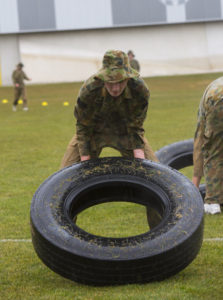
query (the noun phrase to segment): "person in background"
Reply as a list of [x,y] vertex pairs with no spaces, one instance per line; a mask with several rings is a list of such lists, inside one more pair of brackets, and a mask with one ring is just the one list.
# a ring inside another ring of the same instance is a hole
[[18,109],[17,108],[18,101],[20,98],[21,97],[23,101],[23,109],[24,111],[28,111],[27,98],[26,94],[26,90],[24,82],[24,78],[26,80],[31,80],[31,79],[27,77],[27,76],[22,69],[23,69],[24,65],[21,63],[19,63],[16,68],[16,70],[14,70],[12,74],[12,78],[14,86],[14,99],[13,106],[12,108],[14,112]]
[[139,63],[135,58],[135,56],[132,50],[130,50],[129,49],[128,54],[130,65],[131,67],[137,71],[140,72],[140,67]]
[[206,213],[213,214],[221,213],[221,208],[223,205],[223,77],[220,77],[208,86],[201,100],[198,113],[198,117],[197,128],[195,133],[193,158],[194,162],[194,173],[192,181],[198,188],[203,174],[204,176],[206,184],[206,194],[204,208]]

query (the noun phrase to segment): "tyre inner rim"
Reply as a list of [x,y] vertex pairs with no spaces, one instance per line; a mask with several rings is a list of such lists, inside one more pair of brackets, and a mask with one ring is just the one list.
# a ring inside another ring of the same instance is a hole
[[[193,153],[189,152],[185,152],[187,153],[180,154],[170,159],[166,164],[171,167],[177,170],[181,169],[186,167],[193,166]],[[183,161],[182,158],[182,154],[183,156]]]
[[96,183],[88,183],[77,189],[72,190],[67,196],[64,202],[64,208],[63,208],[65,216],[72,226],[78,227],[74,221],[78,214],[91,207],[99,204],[111,202],[129,202],[143,205],[147,208],[147,212],[152,209],[160,216],[160,223],[156,227],[149,230],[150,231],[160,227],[167,219],[170,213],[170,203],[168,195],[156,184],[149,182],[144,183],[140,178],[139,182],[130,180],[118,179],[120,180],[102,180]]

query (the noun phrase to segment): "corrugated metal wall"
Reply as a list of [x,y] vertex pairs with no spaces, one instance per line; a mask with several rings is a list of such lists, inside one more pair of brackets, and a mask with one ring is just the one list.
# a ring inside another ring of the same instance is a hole
[[[113,48],[127,50],[133,48],[141,64],[141,72],[142,76],[191,73],[217,71],[223,70],[223,41],[222,37],[223,19],[223,0],[80,0],[0,0],[0,85],[11,85],[11,74],[17,63],[21,60],[25,63],[26,67],[34,83],[43,82],[76,81],[82,80],[98,69],[101,63],[101,58],[105,50]],[[164,26],[169,24],[176,24],[171,26]],[[60,74],[58,69],[63,70]]]
[[112,27],[112,21],[111,0],[93,0],[95,1],[89,0],[80,1],[66,0],[67,1],[59,0],[55,0],[56,25],[56,29],[63,30],[82,29],[95,28]]
[[48,30],[55,30],[56,26],[56,23],[55,18],[56,20],[55,9],[54,0],[18,0],[18,7],[19,23],[19,27],[21,31],[25,31]]
[[17,0],[0,0],[0,34],[3,33],[14,33],[19,32],[19,24],[18,13]]
[[107,28],[115,27],[166,24],[223,20],[223,0],[93,0],[25,0],[0,0],[0,34],[45,31],[75,30],[84,29]]

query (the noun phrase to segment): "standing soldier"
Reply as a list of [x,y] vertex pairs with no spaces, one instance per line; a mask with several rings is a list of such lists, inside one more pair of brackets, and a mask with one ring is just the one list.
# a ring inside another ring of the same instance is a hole
[[[94,75],[89,78],[81,87],[75,108],[74,114],[77,120],[76,127],[76,133],[70,142],[65,153],[61,164],[61,168],[68,166],[74,163],[99,157],[100,153],[104,147],[112,147],[119,151],[123,157],[147,159],[158,161],[149,144],[144,135],[143,123],[146,117],[149,97],[149,91],[143,80],[139,77],[139,73],[130,67],[128,57],[124,52],[117,50],[110,50],[105,53],[103,60],[103,67]],[[157,216],[155,211],[148,211],[148,217],[151,228],[160,222],[159,216]]]
[[132,50],[130,50],[129,49],[128,54],[130,65],[131,67],[137,71],[140,72],[140,67],[139,63],[135,58],[135,56]]
[[206,193],[204,209],[206,213],[215,214],[221,212],[221,207],[223,204],[223,77],[220,77],[208,86],[201,100],[198,115],[198,120],[194,143],[194,170],[193,183],[198,187],[203,174],[206,182]]
[[22,97],[23,103],[23,109],[24,111],[28,111],[27,101],[26,94],[26,90],[24,82],[24,79],[28,80],[32,80],[31,79],[27,77],[27,76],[22,69],[25,66],[21,63],[20,62],[17,66],[16,70],[14,70],[12,74],[12,78],[14,86],[14,97],[13,108],[12,108],[14,112],[17,110],[17,106],[19,98]]

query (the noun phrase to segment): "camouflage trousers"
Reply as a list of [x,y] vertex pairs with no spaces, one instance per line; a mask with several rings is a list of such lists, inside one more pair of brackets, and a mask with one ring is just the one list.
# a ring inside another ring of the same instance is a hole
[[216,158],[217,159],[209,159],[204,165],[204,174],[206,185],[206,192],[205,203],[218,203],[223,204],[223,160],[220,160]]
[[[75,134],[69,143],[63,158],[61,164],[60,168],[63,168],[69,166],[73,164],[81,161],[80,156],[78,144],[77,137]],[[144,148],[145,158],[153,161],[158,162],[158,160],[155,155],[153,151],[146,138],[143,138],[144,142]],[[122,156],[128,158],[133,158],[133,150],[119,150]],[[98,148],[100,149],[96,149],[90,153],[91,158],[98,158],[102,150],[102,148]]]
[[14,92],[14,101],[13,105],[17,105],[18,104],[18,100],[20,99],[20,96],[23,101],[23,107],[27,107],[27,103],[26,88],[24,87],[15,87]]

